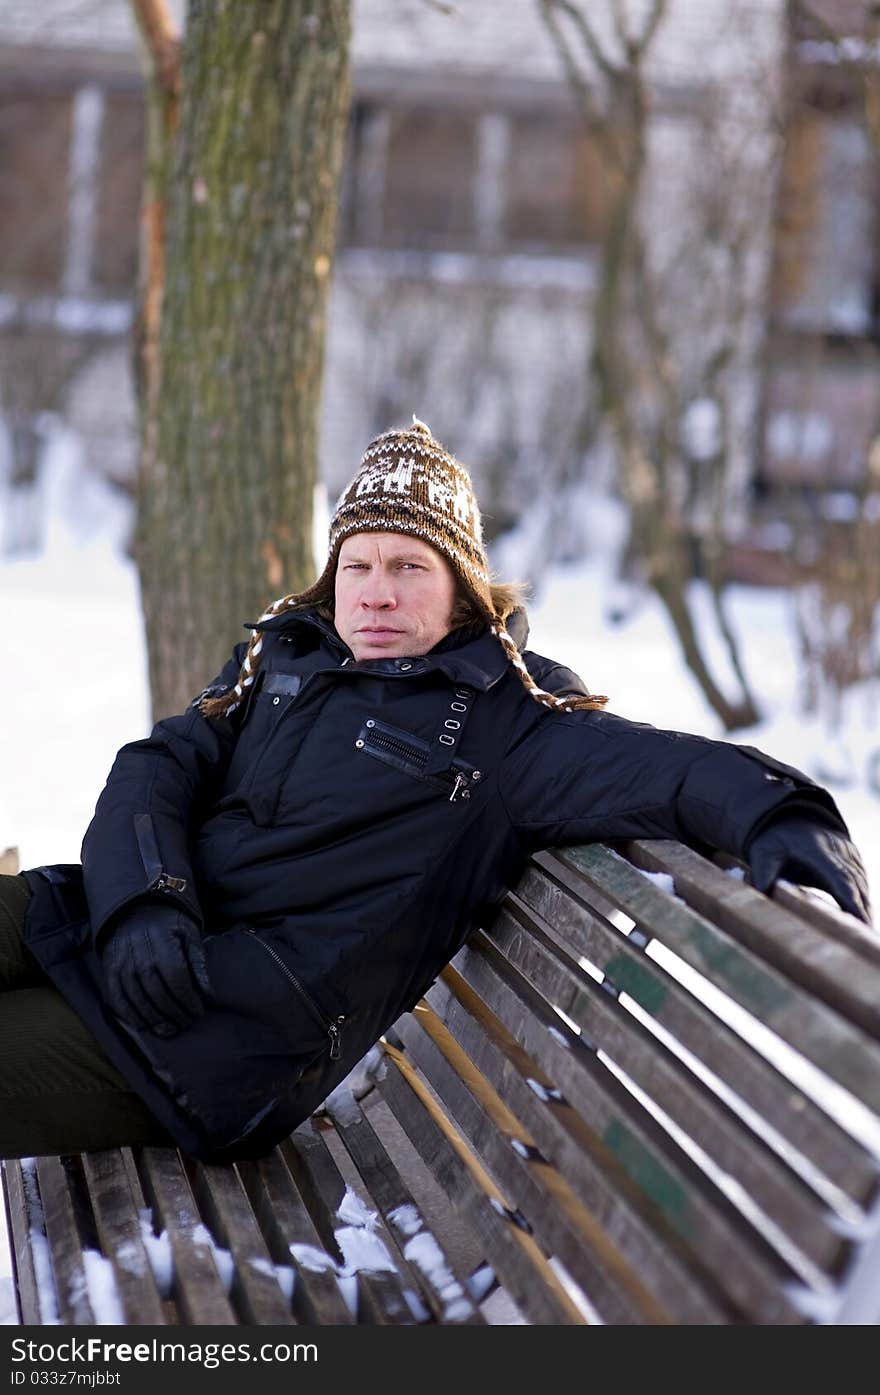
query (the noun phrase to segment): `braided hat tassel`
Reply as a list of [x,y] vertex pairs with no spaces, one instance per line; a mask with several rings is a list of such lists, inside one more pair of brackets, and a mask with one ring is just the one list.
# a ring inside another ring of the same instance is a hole
[[553,710],[568,713],[577,710],[600,710],[607,704],[608,698],[602,695],[590,695],[586,696],[568,695],[559,697],[543,690],[536,684],[520,654],[514,641],[506,629],[502,620],[490,626],[491,632],[499,641],[509,661],[526,689],[534,700]]

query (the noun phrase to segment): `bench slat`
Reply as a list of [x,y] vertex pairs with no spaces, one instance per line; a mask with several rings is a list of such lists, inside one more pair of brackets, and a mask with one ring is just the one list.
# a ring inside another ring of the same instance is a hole
[[880,1036],[880,972],[873,972],[861,954],[810,923],[800,922],[784,908],[740,880],[735,880],[690,849],[659,839],[656,844],[640,841],[628,845],[627,852],[636,866],[673,876],[677,895],[761,958],[783,972],[788,980],[801,986],[874,1037]]
[[[328,1218],[336,1216],[346,1191],[346,1184],[323,1139],[308,1121],[299,1127],[281,1146],[281,1150],[303,1197],[313,1214],[319,1213]],[[357,1269],[358,1320],[380,1325],[411,1325],[417,1320],[406,1298],[400,1274],[396,1269],[372,1268],[368,1266]],[[371,1234],[370,1239],[381,1243],[390,1263],[394,1261],[383,1238]],[[339,1246],[339,1237],[334,1230],[334,1243]],[[339,1217],[339,1229],[347,1224]],[[370,1197],[369,1210],[376,1212]],[[379,1256],[379,1263],[384,1262],[384,1256]]]
[[554,1005],[579,1027],[588,1041],[603,1050],[722,1170],[735,1176],[748,1195],[787,1234],[797,1235],[799,1246],[813,1263],[832,1273],[845,1258],[843,1238],[827,1207],[796,1173],[674,1054],[545,935],[539,916],[533,919],[528,937],[521,936],[518,920],[504,913],[493,923],[492,938],[476,935],[454,962],[518,1038],[550,1073],[564,1071],[559,1087],[587,1114],[594,1086],[558,1047],[558,1036],[563,1030]]
[[37,1177],[42,1205],[46,1233],[50,1249],[60,1319],[63,1323],[89,1325],[95,1324],[96,1317],[90,1301],[81,1236],[76,1221],[73,1199],[62,1157],[42,1157],[37,1159]]
[[291,1266],[295,1273],[292,1307],[295,1318],[299,1324],[350,1325],[354,1319],[340,1292],[336,1277],[336,1266],[340,1257],[337,1250],[329,1254],[277,1148],[273,1153],[255,1163],[239,1163],[238,1170],[274,1262]]
[[880,1115],[880,1046],[819,1001],[810,998],[701,915],[661,891],[623,858],[598,844],[559,851],[559,860],[581,873],[632,918],[645,934],[650,934],[777,1035],[876,1113]]
[[[27,1325],[40,1325],[47,1320],[41,1309],[33,1243],[45,1235],[41,1214],[30,1193],[29,1181],[25,1178],[23,1163],[17,1160],[4,1160],[2,1165],[5,1190],[5,1200],[9,1234],[13,1256],[17,1300],[21,1322]],[[32,1175],[30,1183],[35,1189],[35,1179]]]
[[[655,1020],[696,1059],[702,1061],[761,1118],[776,1124],[790,1144],[825,1178],[834,1178],[834,1190],[849,1196],[861,1206],[868,1206],[878,1190],[879,1161],[801,1090],[795,1088],[773,1063],[756,1054],[750,1046],[632,941],[602,920],[579,896],[580,874],[540,855],[540,868],[529,868],[515,895],[505,904],[516,913],[520,904],[540,914],[553,940],[575,957],[582,956],[606,975],[617,990],[628,994],[648,1017]],[[768,1133],[768,1142],[774,1147],[774,1136]]]
[[[520,1225],[503,1195],[465,1141],[440,1110],[404,1052],[386,1046],[390,1066],[380,1084],[383,1097],[418,1152],[483,1246],[486,1260],[527,1321],[542,1325],[583,1324],[592,1320],[576,1303],[534,1239]],[[631,1307],[624,1321],[640,1322],[643,1314]],[[404,1020],[400,1018],[394,1030],[400,1030]]]
[[[755,1321],[777,1323],[800,1321],[796,1308],[780,1293],[781,1283],[795,1276],[693,1164],[636,1101],[587,1051],[578,1053],[594,1089],[581,1092],[593,1117],[582,1127],[573,1107],[552,1100],[560,1082],[545,1075],[507,1030],[451,971],[444,973],[444,986],[452,990],[443,1015],[454,1035],[494,1087],[501,1089],[519,1124],[546,1157],[565,1160],[564,1175],[602,1235],[612,1239],[626,1261],[671,1310],[675,1322]],[[551,1215],[520,1187],[514,1198],[547,1248],[543,1229]],[[467,1133],[479,1123],[479,1112],[450,1099],[448,1103],[463,1126],[468,1111]],[[567,1136],[581,1146],[567,1154]],[[640,1193],[642,1205],[633,1204]]]
[[140,1154],[141,1179],[145,1196],[161,1229],[167,1233],[171,1251],[173,1271],[172,1289],[182,1322],[192,1325],[233,1323],[237,1320],[224,1289],[210,1245],[199,1238],[198,1228],[202,1223],[179,1155],[173,1149],[146,1147]]
[[165,1312],[142,1236],[138,1211],[145,1203],[139,1184],[137,1194],[133,1194],[130,1173],[120,1149],[83,1154],[83,1166],[96,1227],[103,1253],[112,1263],[119,1298],[127,1322],[158,1325],[165,1322]]
[[451,1324],[484,1325],[483,1315],[467,1293],[465,1278],[443,1250],[364,1112],[353,1096],[349,1095],[342,1104],[336,1105],[331,1114],[336,1131],[367,1187],[414,1280],[414,1284],[436,1320]]
[[268,1249],[235,1168],[198,1163],[192,1169],[191,1182],[200,1210],[217,1242],[231,1253],[234,1263],[234,1276],[231,1297],[243,1323],[262,1325],[289,1325],[293,1323],[290,1307],[274,1274],[270,1271],[271,1261]]
[[800,922],[805,921],[854,950],[861,957],[873,965],[880,967],[880,941],[876,929],[872,929],[837,908],[817,901],[801,888],[783,879],[774,886],[772,899],[794,913]]

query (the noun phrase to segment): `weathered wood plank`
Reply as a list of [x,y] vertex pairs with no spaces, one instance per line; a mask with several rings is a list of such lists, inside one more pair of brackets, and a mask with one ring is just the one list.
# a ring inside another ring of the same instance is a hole
[[166,1231],[170,1245],[173,1269],[172,1289],[182,1322],[189,1325],[234,1323],[236,1319],[228,1298],[210,1245],[201,1232],[204,1224],[196,1206],[189,1183],[178,1154],[172,1149],[147,1147],[140,1154],[141,1178],[146,1198],[161,1229]]
[[636,866],[672,876],[678,896],[769,964],[782,971],[788,981],[798,984],[874,1037],[880,1036],[880,966],[874,971],[854,949],[800,919],[744,882],[735,880],[690,849],[670,841],[637,841],[626,846],[626,853]]
[[806,921],[834,939],[847,946],[872,965],[880,967],[880,937],[876,928],[869,927],[834,906],[828,905],[814,898],[800,887],[782,879],[775,885],[771,898],[795,914],[800,922]]
[[288,1325],[293,1323],[290,1306],[279,1285],[264,1237],[256,1221],[246,1193],[234,1168],[199,1163],[193,1165],[190,1174],[191,1184],[201,1212],[219,1243],[230,1252],[234,1265],[233,1280],[229,1296],[241,1322],[258,1325]]
[[449,1324],[484,1324],[483,1316],[468,1294],[465,1275],[459,1272],[426,1222],[419,1207],[358,1102],[350,1095],[330,1112],[337,1134],[344,1144],[397,1245],[419,1292],[437,1321]]
[[880,1116],[880,1045],[821,1002],[811,998],[696,911],[666,895],[621,856],[598,844],[559,850],[557,859],[580,873],[614,901],[646,933],[658,939],[695,970],[867,1106]]
[[336,1275],[342,1256],[335,1245],[328,1251],[278,1149],[257,1163],[238,1163],[238,1170],[274,1263],[292,1266],[295,1277],[292,1301],[293,1315],[300,1324],[345,1325],[353,1323],[354,1319],[340,1292]]
[[[358,1321],[380,1325],[412,1325],[417,1319],[407,1299],[400,1273],[383,1236],[373,1227],[361,1226],[338,1215],[347,1191],[346,1184],[322,1137],[307,1120],[282,1144],[280,1149],[311,1213],[335,1218],[334,1239],[345,1255],[348,1230],[355,1232],[350,1239],[363,1254],[355,1266],[358,1298]],[[369,1207],[359,1198],[360,1203],[378,1219],[371,1197]],[[360,1232],[364,1232],[362,1245]]]
[[[498,1174],[544,1247],[557,1253],[580,1283],[581,1248],[594,1242],[589,1228],[615,1243],[625,1259],[653,1293],[660,1293],[676,1322],[760,1321],[775,1324],[800,1321],[798,1313],[780,1290],[795,1274],[750,1228],[628,1092],[611,1075],[604,1086],[600,1071],[593,1071],[594,1120],[585,1130],[567,1100],[557,1101],[558,1081],[548,1078],[454,970],[448,969],[428,999],[441,1003],[452,1035],[510,1108],[513,1122],[500,1118],[497,1142],[484,1121],[492,1111],[482,1094],[458,1085],[446,1067],[455,1054],[429,1017],[420,1022],[435,1051],[419,1044],[420,1062],[458,1122]],[[542,1183],[541,1157],[556,1164],[578,1205],[556,1186],[549,1207],[531,1184],[535,1172]],[[554,1208],[563,1205],[572,1221],[575,1242],[567,1249],[556,1224]],[[531,1144],[540,1156],[526,1155],[518,1145]],[[576,1140],[580,1152],[565,1145]],[[511,1142],[519,1168],[511,1158]]]
[[[441,1110],[403,1051],[386,1047],[389,1067],[380,1083],[381,1094],[420,1155],[479,1240],[489,1264],[528,1322],[536,1324],[583,1324],[592,1320],[572,1297],[522,1221],[471,1149]],[[621,1304],[615,1320],[637,1324],[646,1320],[644,1311],[633,1304]],[[404,1019],[398,1020],[396,1030],[403,1028]]]
[[60,1319],[64,1324],[91,1325],[97,1321],[90,1300],[81,1237],[77,1225],[72,1196],[63,1161],[60,1157],[40,1157],[36,1166],[46,1234],[49,1245]]
[[[35,1171],[27,1178],[20,1160],[6,1160],[2,1164],[5,1187],[6,1214],[13,1261],[13,1276],[15,1281],[17,1301],[21,1322],[26,1325],[40,1325],[48,1319],[41,1308],[34,1243],[45,1237],[42,1213],[38,1198]],[[46,1284],[52,1282],[49,1274],[43,1276]]]
[[155,1281],[141,1232],[138,1210],[143,1201],[141,1196],[133,1194],[128,1173],[120,1149],[83,1154],[83,1166],[101,1249],[112,1265],[119,1299],[127,1323],[160,1324],[165,1323],[165,1311]]
[[[560,1048],[559,1039],[565,1028],[553,1008],[558,1008],[581,1029],[583,1036],[606,1053],[698,1147],[698,1159],[705,1153],[722,1174],[735,1176],[749,1202],[758,1205],[786,1234],[798,1236],[798,1245],[812,1262],[831,1272],[845,1260],[845,1242],[826,1205],[758,1135],[629,1012],[552,941],[536,911],[531,913],[529,937],[521,937],[517,919],[504,913],[493,925],[493,937],[475,935],[453,963],[532,1054],[548,1069],[569,1100],[597,1127],[596,1107],[601,1091],[577,1055]],[[509,961],[501,951],[510,942],[514,953]],[[852,1208],[848,1208],[843,1219],[857,1219]]]
[[[849,1133],[789,1080],[772,1063],[757,1055],[746,1042],[676,981],[630,939],[598,916],[582,896],[583,878],[552,855],[539,854],[505,905],[522,920],[518,932],[503,945],[506,954],[515,959],[518,945],[527,945],[530,913],[534,909],[550,927],[551,937],[562,949],[595,965],[618,991],[627,993],[645,1014],[659,1024],[696,1059],[705,1062],[730,1091],[761,1118],[778,1124],[790,1146],[818,1171],[819,1178],[834,1178],[836,1189],[866,1207],[877,1194],[880,1171],[877,1157],[852,1139]],[[776,1130],[767,1134],[769,1146],[777,1147]],[[494,925],[488,932],[495,939]],[[520,918],[518,907],[526,908]]]

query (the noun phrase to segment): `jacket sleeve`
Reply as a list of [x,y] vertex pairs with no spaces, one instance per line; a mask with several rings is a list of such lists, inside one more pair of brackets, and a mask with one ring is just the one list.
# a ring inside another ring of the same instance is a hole
[[159,895],[168,897],[202,924],[190,861],[190,832],[229,762],[242,709],[229,718],[206,720],[197,706],[202,697],[230,690],[237,680],[246,645],[241,643],[214,682],[194,699],[185,713],[159,722],[148,738],[127,744],[118,753],[83,841],[81,856],[92,934],[96,938],[111,919],[133,902]]
[[751,839],[769,818],[786,806],[800,813],[807,812],[846,834],[847,828],[831,795],[802,772],[773,759],[757,749],[636,723],[604,711],[577,711],[570,714],[548,713],[508,755],[500,768],[500,792],[518,836],[529,851],[552,846],[630,838],[674,838],[702,851],[720,850],[744,858]]

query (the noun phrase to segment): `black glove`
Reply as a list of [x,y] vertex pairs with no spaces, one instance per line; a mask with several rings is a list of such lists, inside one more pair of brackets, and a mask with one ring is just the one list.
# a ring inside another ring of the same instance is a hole
[[858,851],[847,835],[808,815],[793,814],[778,816],[752,838],[747,855],[753,886],[768,894],[777,880],[783,878],[797,884],[817,887],[829,893],[841,908],[870,925],[871,916],[867,876]]
[[122,1021],[135,1028],[149,1030],[163,1036],[173,1035],[205,1012],[205,1001],[212,994],[198,925],[187,914],[170,905],[150,903],[137,906],[112,927],[100,953],[104,974],[104,994],[107,1005]]

